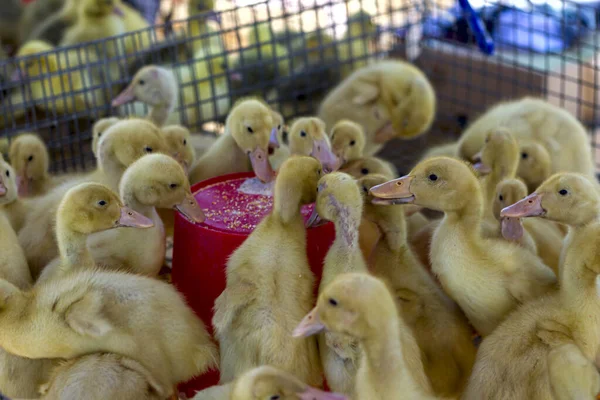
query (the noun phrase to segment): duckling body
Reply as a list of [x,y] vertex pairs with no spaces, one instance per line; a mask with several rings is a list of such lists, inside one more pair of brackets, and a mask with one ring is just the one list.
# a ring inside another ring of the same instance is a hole
[[[324,176],[319,182],[316,206],[318,213],[322,218],[333,221],[336,227],[336,237],[326,256],[319,291],[320,292],[340,274],[348,272],[367,272],[367,266],[360,249],[358,239],[362,210],[362,199],[356,182],[349,175],[342,173],[332,173]],[[358,342],[345,335],[328,332],[319,336],[319,347],[326,380],[328,384],[334,391],[346,394],[351,397],[354,392],[356,371],[360,360],[360,351]]]
[[[456,305],[446,296],[420,262],[407,242],[405,217],[403,207],[397,206],[371,204],[372,197],[367,197],[365,207],[365,216],[376,222],[384,234],[372,254],[370,262],[370,270],[374,275],[386,280],[394,296],[401,316],[411,329],[421,349],[424,371],[436,394],[446,396],[458,395],[462,392],[470,374],[475,358],[475,348],[471,339],[471,330],[466,320]],[[387,179],[383,176],[373,175],[361,179],[359,183],[367,194],[372,186],[384,183]],[[409,365],[411,371],[420,371],[417,365]],[[422,382],[424,378],[414,377],[417,381]],[[416,360],[415,356],[408,359]],[[442,330],[444,335],[438,335]]]
[[[321,166],[315,159],[304,157],[294,157],[285,162],[279,173],[275,186],[273,212],[263,220],[246,240],[232,255],[227,264],[227,288],[216,300],[213,323],[221,348],[221,384],[231,381],[258,365],[269,364],[289,372],[313,386],[320,387],[323,383],[316,341],[292,341],[288,338],[294,326],[310,308],[314,301],[313,294],[314,277],[310,270],[306,253],[306,231],[300,211],[301,205],[314,201],[318,179],[321,174]],[[264,251],[265,245],[269,246],[269,252]]]
[[[548,378],[559,372],[562,376],[562,383],[580,383],[583,376],[580,361],[588,361],[588,371],[596,360],[600,347],[598,279],[600,264],[596,250],[600,236],[600,225],[598,218],[600,207],[600,198],[597,193],[596,184],[580,174],[555,174],[529,197],[503,210],[503,216],[520,217],[540,215],[540,210],[545,210],[544,217],[556,221],[570,224],[570,239],[560,277],[560,290],[526,304],[508,318],[481,344],[472,376],[464,398],[471,399],[493,396],[501,399],[516,398],[554,399],[552,384]],[[573,345],[580,351],[579,362],[569,364],[561,363],[561,372],[556,371],[550,363],[561,362],[560,357],[550,356],[554,349],[558,351],[565,345]],[[576,398],[575,392],[583,393],[590,388],[566,386],[561,390],[574,389],[570,398]],[[587,392],[583,398],[592,398],[596,393]],[[558,194],[563,190],[567,190],[571,196]],[[502,382],[496,379],[502,375]]]
[[441,157],[426,160],[418,164],[409,175],[370,189],[375,197],[414,203],[429,208],[444,211],[445,215],[433,235],[431,246],[431,258],[432,268],[447,293],[459,304],[471,323],[482,336],[489,335],[508,313],[521,304],[556,288],[556,278],[552,271],[535,256],[518,245],[502,240],[482,238],[481,225],[484,207],[482,189],[474,174],[466,164],[456,159]]

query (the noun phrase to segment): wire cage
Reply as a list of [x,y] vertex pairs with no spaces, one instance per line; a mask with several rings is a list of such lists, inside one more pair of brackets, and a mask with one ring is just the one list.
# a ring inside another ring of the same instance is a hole
[[111,115],[144,117],[152,107],[163,106],[157,94],[149,93],[154,105],[136,103],[113,107],[110,101],[127,86],[141,66],[156,65],[170,72],[176,81],[171,123],[181,123],[194,132],[214,133],[220,130],[231,105],[241,96],[261,95],[288,119],[314,113],[325,94],[355,69],[375,60],[388,57],[408,59],[418,65],[430,78],[438,95],[438,114],[431,132],[415,140],[387,146],[383,154],[401,167],[410,165],[426,145],[454,140],[469,121],[496,102],[529,95],[540,96],[571,111],[589,128],[595,151],[599,145],[594,131],[597,114],[598,35],[596,31],[597,4],[562,1],[540,5],[531,2],[474,4],[494,45],[493,54],[480,46],[466,11],[452,2],[447,3],[399,0],[340,0],[280,1],[272,0],[249,4],[240,4],[212,13],[195,15],[189,18],[122,35],[66,47],[54,48],[35,42],[22,47],[16,57],[0,61],[0,135],[11,138],[23,131],[34,131],[41,135],[49,146],[52,171],[84,170],[94,163],[90,145],[92,125],[97,119]]

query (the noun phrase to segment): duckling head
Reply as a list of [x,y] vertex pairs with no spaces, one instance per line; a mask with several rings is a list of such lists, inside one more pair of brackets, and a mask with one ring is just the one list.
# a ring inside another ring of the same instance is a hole
[[598,184],[584,175],[573,173],[560,173],[552,176],[547,180],[530,195],[501,211],[501,217],[523,218],[528,217],[541,217],[572,226],[580,226],[597,219],[600,211],[600,195]]
[[141,157],[126,170],[120,185],[121,196],[126,203],[132,197],[135,202],[147,206],[177,210],[192,223],[199,223],[204,221],[205,217],[196,200],[192,195],[188,179],[181,165],[171,157],[163,154],[152,154]]
[[301,205],[315,203],[318,183],[323,174],[321,164],[315,158],[304,156],[292,156],[283,163],[280,169],[275,182],[274,195],[274,211],[279,213],[282,219],[286,222],[299,213],[299,209]]
[[350,175],[339,172],[335,172],[324,176],[318,181],[316,202],[312,217],[309,221],[309,225],[314,225],[315,214],[322,218],[334,222],[343,235],[351,242],[352,236],[356,235],[362,212],[363,201],[357,183]]
[[226,125],[226,130],[231,134],[239,148],[249,156],[254,172],[259,179],[264,182],[269,182],[273,180],[275,175],[268,160],[270,138],[271,138],[273,130],[277,128],[277,124],[274,120],[272,111],[268,106],[258,99],[246,99],[237,103],[231,111],[227,118]]
[[107,16],[111,14],[114,14],[120,17],[124,16],[123,10],[119,7],[121,4],[120,0],[81,0],[80,6],[83,13],[87,15],[96,17]]
[[290,374],[269,366],[262,366],[251,370],[240,377],[236,382],[233,391],[233,398],[241,400],[346,400],[345,396],[333,393],[327,393],[313,388],[309,386]]
[[98,152],[97,157],[101,166],[109,164],[115,164],[120,168],[126,168],[138,159],[145,155],[153,153],[167,153],[166,149],[166,145],[160,129],[150,122],[142,119],[130,119],[120,121],[107,129],[98,143]]
[[330,284],[324,290],[319,296],[316,307],[303,319],[293,332],[293,337],[304,337],[313,335],[325,330],[330,332],[341,333],[360,339],[366,338],[381,327],[382,318],[388,319],[395,307],[394,301],[385,284],[378,279],[367,274],[355,273],[341,274]]
[[551,175],[552,167],[550,156],[545,147],[540,144],[532,142],[525,142],[520,144],[520,158],[517,173],[517,175],[525,181],[530,192],[531,192],[540,185]]
[[295,120],[290,129],[288,139],[291,154],[311,156],[320,161],[326,173],[333,172],[339,168],[339,160],[332,152],[330,140],[326,132],[326,125],[321,119],[313,117],[303,117]]
[[487,135],[482,150],[474,156],[474,168],[484,175],[493,172],[500,176],[514,176],[517,170],[519,159],[519,147],[515,137],[506,129],[500,128]]
[[176,161],[180,163],[186,173],[187,174],[195,159],[195,149],[192,144],[190,131],[185,127],[178,125],[173,125],[162,128],[162,132],[164,137],[170,154]]
[[397,172],[391,163],[375,157],[365,157],[350,161],[343,166],[344,167],[339,170],[353,176],[356,180],[370,174],[378,174],[386,176],[388,179],[392,179],[398,176]]
[[343,165],[349,161],[361,158],[362,157],[365,144],[365,136],[362,126],[354,122],[347,120],[341,120],[333,126],[331,133],[331,138],[332,150],[334,154],[338,159],[340,165]]
[[138,100],[150,106],[157,106],[172,107],[176,101],[178,84],[174,73],[168,69],[153,65],[142,67],[137,73],[136,73],[127,88],[122,91],[116,98],[112,100],[112,107],[116,107]]
[[120,121],[120,119],[116,117],[109,117],[103,118],[98,120],[93,126],[92,133],[92,150],[95,156],[97,156],[97,152],[98,142],[102,137],[103,133],[110,127]]
[[117,194],[104,185],[93,183],[83,183],[69,190],[61,202],[57,212],[57,224],[68,227],[69,231],[85,234],[89,234],[119,227],[125,227],[148,228],[153,226],[152,220],[123,205]]
[[16,176],[12,167],[0,156],[0,205],[9,204],[16,200],[18,197],[18,192],[17,185],[15,179]]
[[19,196],[26,197],[30,195],[30,185],[32,181],[39,181],[48,178],[49,158],[46,146],[39,136],[32,134],[21,134],[11,144],[9,152],[12,165],[17,172],[16,179],[19,191]]
[[471,167],[463,161],[446,157],[437,157],[421,161],[408,175],[371,188],[370,191],[373,196],[386,201],[390,204],[402,204],[411,203],[435,210],[446,212],[459,211],[472,204],[473,198],[482,201],[479,183]]

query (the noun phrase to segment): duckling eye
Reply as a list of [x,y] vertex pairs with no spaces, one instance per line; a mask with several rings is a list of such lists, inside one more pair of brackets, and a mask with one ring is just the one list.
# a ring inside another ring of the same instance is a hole
[[300,133],[301,137],[306,137],[307,135],[305,131],[301,131]]
[[328,301],[330,305],[334,306],[335,308],[338,304],[338,303],[335,299],[331,298]]
[[365,186],[363,184],[362,188],[364,192],[364,193],[368,194],[369,193],[369,189]]
[[146,83],[145,82],[144,80],[139,80],[138,84],[142,86]]
[[528,157],[528,153],[524,152],[522,153],[521,154],[521,158],[523,159],[527,159]]
[[279,130],[281,129],[281,125],[280,123],[277,127],[278,131]]
[[361,172],[364,175],[368,175],[369,173],[369,169],[365,168],[363,168],[362,167]]
[[183,143],[184,146],[187,145],[187,140],[185,139],[184,138]]
[[148,153],[152,153],[153,151],[152,147],[147,146],[143,149]]
[[352,140],[350,143],[350,146],[354,146],[356,142],[354,141],[356,140]]
[[6,176],[9,177],[10,177],[10,172],[8,169],[6,172]]
[[320,175],[322,171],[321,172],[321,168],[320,170],[319,168],[317,172],[319,176]]
[[33,155],[30,155],[28,158],[29,163],[31,161],[33,161],[34,157]]
[[102,207],[106,205],[107,203],[106,201],[102,200],[98,202],[98,205]]
[[247,127],[247,131],[250,133],[253,133],[254,132],[252,128],[251,127]]
[[438,179],[438,176],[434,174],[430,174],[428,178],[430,179],[428,180],[435,181]]
[[270,397],[269,400],[278,400],[280,399],[280,395],[274,395]]
[[499,201],[503,201],[504,199],[503,195],[499,195]]
[[177,184],[173,183],[168,186],[172,189],[176,189],[178,186]]
[[565,189],[563,189],[559,191],[559,194],[562,196],[566,196],[568,193],[569,192]]

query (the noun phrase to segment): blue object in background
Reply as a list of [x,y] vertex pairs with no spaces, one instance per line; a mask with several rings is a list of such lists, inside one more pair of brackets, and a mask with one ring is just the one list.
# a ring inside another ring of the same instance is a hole
[[140,12],[143,17],[147,20],[150,25],[154,25],[160,8],[160,4],[161,0],[123,0],[123,2],[130,5]]

